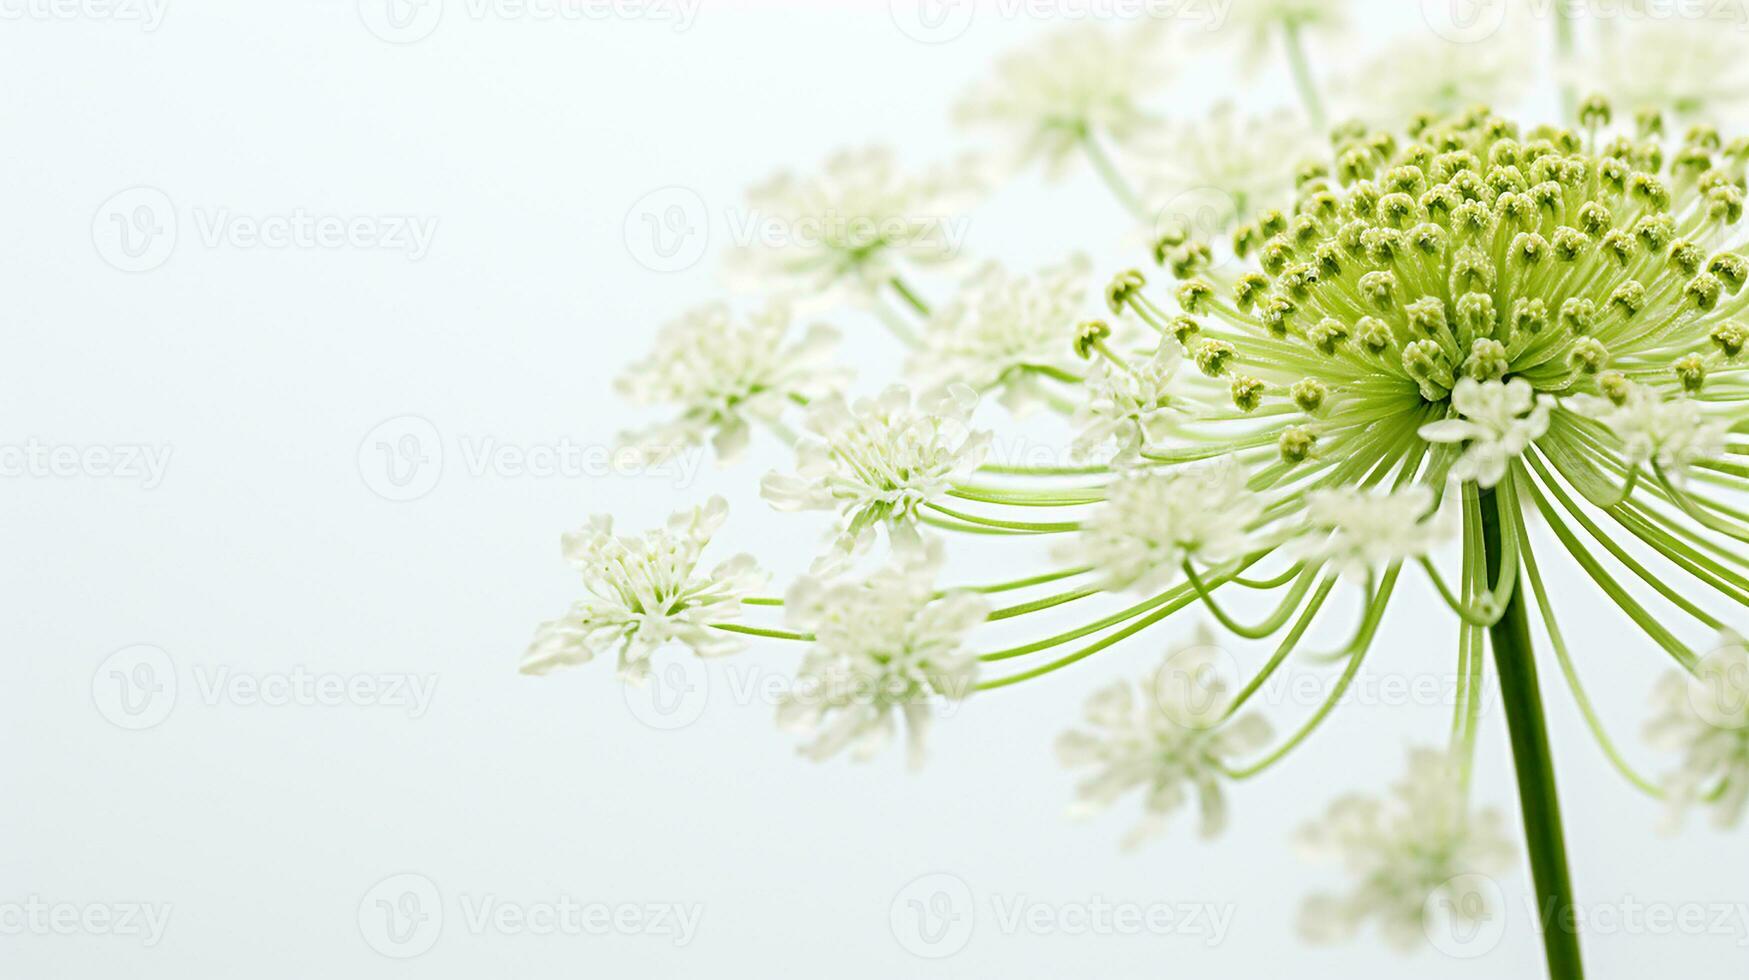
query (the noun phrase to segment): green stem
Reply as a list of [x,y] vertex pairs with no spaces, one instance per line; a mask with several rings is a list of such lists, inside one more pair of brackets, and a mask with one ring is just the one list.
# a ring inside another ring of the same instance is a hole
[[1283,24],[1284,38],[1288,60],[1298,92],[1311,123],[1316,130],[1323,131],[1327,126],[1325,113],[1316,83],[1313,78],[1301,35],[1300,26],[1291,20]]
[[[1522,589],[1514,589],[1503,618],[1490,631],[1514,757],[1527,847],[1543,920],[1544,951],[1551,980],[1583,980],[1576,914],[1553,766]],[[1491,581],[1500,578],[1502,559],[1502,506],[1492,488],[1481,493],[1483,545]]]

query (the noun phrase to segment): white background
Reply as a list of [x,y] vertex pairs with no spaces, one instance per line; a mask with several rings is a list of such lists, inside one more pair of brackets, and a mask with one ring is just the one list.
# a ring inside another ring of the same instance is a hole
[[[1189,618],[1039,682],[978,698],[937,728],[928,767],[911,774],[896,752],[866,766],[802,761],[759,698],[737,697],[732,678],[786,676],[795,651],[768,644],[714,669],[696,721],[659,731],[630,708],[607,662],[538,680],[515,673],[526,637],[578,592],[555,546],[560,532],[603,510],[635,529],[719,491],[734,505],[715,555],[750,549],[782,576],[805,568],[823,525],[772,513],[756,497],[757,476],[785,459],[768,438],[740,468],[694,475],[530,475],[469,460],[481,445],[606,447],[634,421],[609,386],[666,317],[723,293],[714,266],[742,189],[785,165],[807,171],[834,148],[884,141],[918,164],[963,148],[946,107],[999,53],[1052,25],[983,13],[950,43],[921,44],[897,29],[886,5],[706,6],[684,31],[658,15],[573,22],[471,12],[455,0],[430,36],[404,45],[380,40],[352,0],[268,3],[173,0],[156,30],[98,15],[38,13],[0,23],[0,268],[4,268],[0,443],[169,450],[162,485],[98,474],[9,477],[0,483],[0,738],[0,903],[169,904],[163,939],[21,929],[0,933],[0,975],[23,978],[252,976],[977,977],[1538,976],[1540,959],[1522,871],[1501,878],[1509,916],[1503,941],[1480,961],[1391,953],[1372,935],[1332,949],[1302,946],[1293,925],[1304,895],[1349,886],[1338,869],[1301,864],[1290,836],[1343,792],[1378,792],[1401,774],[1406,746],[1443,741],[1449,714],[1437,705],[1351,704],[1278,770],[1232,790],[1233,824],[1218,841],[1198,842],[1188,813],[1153,847],[1120,853],[1133,804],[1087,824],[1064,816],[1074,783],[1049,750],[1094,686],[1146,670]],[[1589,907],[1744,902],[1749,843],[1693,820],[1679,837],[1656,836],[1661,809],[1616,778],[1588,737],[1550,661],[1544,668],[1579,899]],[[969,250],[1027,267],[1081,247],[1104,273],[1141,261],[1115,207],[1084,170],[1059,185],[1024,176],[976,213]],[[1547,559],[1592,693],[1632,758],[1652,770],[1668,764],[1638,739],[1662,656],[1559,561]],[[579,903],[696,905],[703,920],[687,946],[663,935],[515,935],[471,929],[465,911],[490,898],[524,907],[569,898]],[[201,223],[228,215],[412,216],[437,225],[428,255],[355,247],[252,247],[203,241]],[[1068,935],[1006,930],[996,911],[1020,900],[1060,908],[1095,902],[1213,904],[1233,913],[1228,935]],[[1743,976],[1749,926],[1691,936],[1601,930],[1586,940],[1593,977]],[[218,674],[263,680],[297,671],[349,679],[417,675],[437,685],[427,712],[380,704],[268,705],[203,689]],[[648,269],[628,246],[646,194],[672,185],[696,192],[709,218],[711,256],[674,273]],[[917,877],[938,872],[963,880],[974,905],[964,949],[931,961],[900,942],[889,913]],[[1449,673],[1456,654],[1449,616],[1417,580],[1393,608],[1372,665],[1397,677]],[[429,953],[397,961],[367,941],[377,883],[403,872],[426,877],[441,896],[442,927]],[[107,200],[138,186],[167,196],[178,226],[166,262],[147,272],[118,271]],[[442,476],[419,500],[391,502],[373,428],[408,415],[431,423]],[[163,650],[178,688],[146,731],[115,725],[113,653],[141,643]],[[1229,94],[1260,106],[1284,102],[1285,78],[1193,60],[1168,91],[1178,112]],[[1413,5],[1379,1],[1356,10],[1356,40],[1319,60],[1326,68],[1399,32],[1426,31]],[[890,378],[899,358],[872,320],[836,315],[864,391]],[[1517,819],[1501,716],[1488,711],[1476,795]],[[978,545],[957,570],[992,579],[1013,565]],[[1308,709],[1274,706],[1279,731]]]

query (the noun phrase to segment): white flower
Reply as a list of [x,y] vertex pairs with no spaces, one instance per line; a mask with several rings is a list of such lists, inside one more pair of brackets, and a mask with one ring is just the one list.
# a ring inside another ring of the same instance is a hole
[[598,653],[618,647],[620,678],[637,684],[650,674],[650,657],[656,649],[673,640],[685,644],[698,656],[718,656],[740,648],[738,639],[711,626],[739,618],[742,599],[762,589],[766,579],[748,554],[728,559],[707,573],[698,569],[699,557],[727,515],[727,503],[715,496],[706,505],[672,515],[666,526],[635,536],[614,536],[611,517],[597,515],[582,529],[563,536],[562,552],[581,572],[589,597],[575,604],[562,619],[542,624],[520,666],[523,673],[544,674],[555,668],[588,662]]
[[1655,697],[1657,712],[1647,728],[1648,739],[1657,747],[1682,754],[1681,763],[1663,782],[1671,809],[1670,824],[1673,830],[1688,807],[1703,803],[1714,808],[1714,822],[1722,829],[1737,825],[1749,808],[1749,649],[1741,637],[1725,633],[1718,648],[1703,659],[1695,675],[1671,674],[1658,685]]
[[981,464],[990,447],[990,432],[973,432],[968,424],[977,400],[974,391],[957,385],[938,395],[921,398],[915,406],[909,389],[895,384],[873,399],[861,399],[849,406],[840,396],[829,396],[810,406],[805,425],[814,438],[805,437],[796,445],[798,463],[796,475],[768,474],[762,484],[762,495],[778,510],[824,509],[840,514],[839,549],[845,553],[860,550],[871,538],[877,526],[884,526],[897,544],[910,545],[919,541],[917,526],[926,505],[944,497],[955,479],[965,478]]
[[1306,497],[1307,536],[1294,543],[1298,558],[1316,563],[1329,563],[1338,574],[1362,582],[1382,567],[1425,556],[1451,535],[1451,525],[1430,514],[1436,502],[1432,487],[1417,485],[1399,490],[1342,488],[1311,491]]
[[1355,114],[1379,124],[1395,126],[1421,112],[1444,116],[1477,104],[1502,104],[1512,102],[1533,75],[1526,69],[1529,59],[1512,30],[1504,30],[1489,38],[1471,43],[1454,43],[1436,36],[1396,39],[1387,45],[1385,51],[1336,85]]
[[1282,110],[1260,118],[1240,115],[1230,103],[1222,102],[1201,120],[1166,123],[1144,141],[1144,151],[1137,156],[1151,164],[1146,196],[1160,207],[1160,230],[1179,231],[1200,240],[1214,239],[1244,217],[1271,208],[1286,208],[1294,193],[1297,168],[1320,151],[1320,144],[1293,114]]
[[981,178],[969,160],[932,168],[917,175],[904,175],[889,149],[876,147],[839,153],[828,159],[821,175],[805,178],[782,173],[748,191],[747,232],[751,239],[729,254],[729,277],[750,288],[790,294],[820,306],[841,298],[865,300],[897,273],[902,263],[941,264],[957,258],[965,231],[963,213],[980,188]]
[[1474,480],[1483,488],[1492,488],[1504,478],[1508,465],[1548,431],[1554,400],[1548,395],[1538,395],[1528,382],[1518,377],[1509,382],[1492,381],[1482,382],[1466,377],[1459,379],[1452,393],[1452,405],[1461,418],[1430,423],[1419,430],[1421,438],[1432,443],[1469,443],[1449,476],[1461,482]]
[[811,632],[816,638],[799,669],[798,683],[778,705],[779,724],[815,736],[802,752],[819,762],[848,748],[858,761],[872,757],[892,738],[896,714],[904,717],[911,766],[920,765],[933,699],[961,700],[970,694],[976,674],[978,659],[961,648],[965,634],[987,619],[988,605],[982,597],[971,593],[938,594],[933,583],[942,560],[939,544],[895,555],[895,563],[858,582],[830,582],[808,576],[798,581],[786,598],[786,617],[793,627]]
[[1631,383],[1621,404],[1595,396],[1581,396],[1570,400],[1576,409],[1608,426],[1622,441],[1622,460],[1631,467],[1655,462],[1672,481],[1683,481],[1689,466],[1696,461],[1723,456],[1727,446],[1728,421],[1706,419],[1699,402],[1682,396],[1665,400],[1655,390]]
[[1230,4],[1227,18],[1221,29],[1223,33],[1237,38],[1243,46],[1246,59],[1254,63],[1281,46],[1283,30],[1290,29],[1298,33],[1335,31],[1345,25],[1345,0],[1238,0]]
[[1115,440],[1116,448],[1115,461],[1121,465],[1135,462],[1140,452],[1171,431],[1186,406],[1176,381],[1183,354],[1170,338],[1164,338],[1148,360],[1122,367],[1102,358],[1095,361],[1087,376],[1085,398],[1073,421],[1082,430],[1070,448],[1075,459],[1088,459]]
[[1089,261],[1077,255],[1066,262],[1024,277],[1011,276],[994,263],[986,266],[968,281],[955,301],[932,316],[925,329],[922,348],[913,355],[910,366],[928,386],[963,383],[981,391],[1001,386],[1003,403],[1014,409],[1023,407],[1039,398],[1041,381],[1035,368],[1078,374],[1080,366],[1072,351],[1077,319],[1088,293]]
[[1671,112],[1682,118],[1723,122],[1749,98],[1749,78],[1742,55],[1742,7],[1729,4],[1734,22],[1726,23],[1693,17],[1631,18],[1620,28],[1601,37],[1592,57],[1572,71],[1572,80],[1586,92],[1596,91],[1610,99],[1618,111],[1629,114],[1648,109]]
[[1157,21],[1128,29],[1111,30],[1089,21],[1056,30],[1031,47],[1011,53],[998,61],[994,76],[970,92],[957,107],[956,116],[965,126],[992,126],[1006,131],[1014,143],[1017,166],[1042,157],[1051,173],[1060,174],[1088,135],[1126,141],[1148,117],[1137,100],[1140,94],[1159,85],[1170,75],[1170,62]]
[[1094,772],[1077,786],[1077,812],[1098,812],[1132,789],[1145,788],[1143,821],[1126,836],[1125,847],[1134,846],[1163,832],[1172,811],[1188,803],[1194,793],[1201,813],[1200,833],[1211,838],[1225,826],[1226,808],[1220,781],[1230,760],[1260,750],[1270,738],[1270,725],[1253,713],[1222,723],[1231,699],[1226,681],[1216,671],[1221,655],[1204,625],[1189,645],[1170,651],[1164,663],[1145,679],[1138,699],[1129,683],[1120,680],[1093,693],[1084,712],[1092,731],[1070,730],[1057,740],[1058,756],[1067,767],[1094,767]]
[[1351,937],[1367,919],[1377,919],[1385,938],[1394,946],[1406,952],[1427,941],[1423,919],[1430,901],[1446,894],[1451,914],[1475,926],[1506,910],[1487,907],[1485,891],[1466,890],[1460,895],[1450,893],[1463,888],[1465,877],[1498,873],[1510,867],[1515,853],[1501,813],[1492,809],[1471,813],[1456,761],[1446,753],[1424,749],[1411,752],[1409,775],[1383,800],[1350,795],[1335,802],[1323,818],[1303,829],[1299,842],[1311,856],[1339,860],[1359,883],[1349,895],[1317,895],[1305,902],[1300,921],[1301,932],[1314,942],[1330,942]]
[[733,316],[725,305],[715,304],[690,311],[661,328],[652,354],[623,373],[615,384],[620,393],[637,403],[678,405],[682,411],[677,419],[625,437],[655,460],[710,437],[720,461],[727,463],[737,459],[750,441],[750,422],[777,422],[789,404],[816,399],[842,388],[848,373],[831,367],[827,357],[838,339],[835,330],[814,325],[797,344],[783,345],[791,323],[788,305],[775,302],[759,314],[743,319]]
[[1190,558],[1209,565],[1244,556],[1258,547],[1250,526],[1264,511],[1264,499],[1247,488],[1244,470],[1228,459],[1213,464],[1175,467],[1164,471],[1140,470],[1111,482],[1106,500],[1082,522],[1079,532],[1059,549],[1061,558],[1093,567],[1102,575],[1105,587],[1153,592],[1175,579],[1183,562]]

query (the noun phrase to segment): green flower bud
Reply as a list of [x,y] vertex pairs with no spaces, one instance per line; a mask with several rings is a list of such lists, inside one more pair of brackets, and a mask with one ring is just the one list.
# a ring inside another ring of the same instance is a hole
[[1607,347],[1593,337],[1581,337],[1574,345],[1568,355],[1568,363],[1570,367],[1579,372],[1590,375],[1595,375],[1608,365],[1610,357]]
[[1632,235],[1619,229],[1612,229],[1605,233],[1599,243],[1602,251],[1620,266],[1625,267],[1637,251],[1637,242]]
[[1634,236],[1644,244],[1649,252],[1659,252],[1666,248],[1675,238],[1675,228],[1674,221],[1669,214],[1643,216],[1634,224]]
[[1632,386],[1627,377],[1619,372],[1606,372],[1598,376],[1597,382],[1599,391],[1615,405],[1622,406],[1626,403],[1631,394]]
[[1379,354],[1391,347],[1394,341],[1390,328],[1384,321],[1376,317],[1367,316],[1360,319],[1356,325],[1356,331],[1359,341],[1372,353]]
[[1521,266],[1532,267],[1540,263],[1549,253],[1549,242],[1538,233],[1519,233],[1512,240],[1509,253],[1510,258]]
[[1685,239],[1676,239],[1668,245],[1667,260],[1685,275],[1693,275],[1698,271],[1705,260],[1705,252],[1696,244]]
[[1109,325],[1101,320],[1085,321],[1078,326],[1074,341],[1075,352],[1082,359],[1090,358],[1095,348],[1111,335],[1112,331]]
[[1741,324],[1733,321],[1716,326],[1709,336],[1712,341],[1727,358],[1733,359],[1739,356],[1749,342],[1749,331]]
[[1484,251],[1473,246],[1465,246],[1454,253],[1449,285],[1454,294],[1470,291],[1491,291],[1495,285],[1496,273],[1492,260]]
[[1405,312],[1409,326],[1412,332],[1429,336],[1436,336],[1449,329],[1449,318],[1443,301],[1436,297],[1427,296],[1406,305]]
[[1546,304],[1541,298],[1520,297],[1514,303],[1511,313],[1511,329],[1513,334],[1539,334],[1547,327],[1549,315]]
[[1632,318],[1642,309],[1645,303],[1646,289],[1636,280],[1629,280],[1619,285],[1611,294],[1608,303],[1611,308],[1620,310],[1627,318]]
[[1278,442],[1281,458],[1291,464],[1298,464],[1310,458],[1318,437],[1311,429],[1303,426],[1295,426],[1284,431]]
[[1188,316],[1178,316],[1171,321],[1170,331],[1175,340],[1183,347],[1188,347],[1190,340],[1201,331],[1200,322]]
[[1234,405],[1243,412],[1251,412],[1260,406],[1266,386],[1262,380],[1247,376],[1238,376],[1231,382],[1230,389]]
[[1590,201],[1581,206],[1578,212],[1578,218],[1581,230],[1590,235],[1597,236],[1613,226],[1613,216],[1607,206],[1595,201]]
[[1297,308],[1289,299],[1278,295],[1270,295],[1259,308],[1259,319],[1270,333],[1278,337],[1286,336]]
[[1113,314],[1121,313],[1126,304],[1145,287],[1146,282],[1140,270],[1130,269],[1119,273],[1113,278],[1106,291],[1107,306]]
[[1322,352],[1327,355],[1334,355],[1338,347],[1347,340],[1350,334],[1348,326],[1333,318],[1326,317],[1321,320],[1308,331],[1308,340]]
[[1461,295],[1456,304],[1456,319],[1459,329],[1468,337],[1487,336],[1493,335],[1498,323],[1498,317],[1491,294],[1479,292],[1471,292]]
[[1387,311],[1391,309],[1397,286],[1396,275],[1387,271],[1374,271],[1361,276],[1358,285],[1361,293],[1380,310]]
[[1578,117],[1581,124],[1590,129],[1600,129],[1610,125],[1612,114],[1609,101],[1600,95],[1593,95],[1584,100],[1578,108]]
[[1290,393],[1295,404],[1303,411],[1309,413],[1315,412],[1323,405],[1329,394],[1328,386],[1319,380],[1308,378],[1294,384]]
[[1270,283],[1267,277],[1258,273],[1245,273],[1235,282],[1234,291],[1236,305],[1242,312],[1249,312],[1268,291]]
[[1707,379],[1707,369],[1703,358],[1695,354],[1690,354],[1678,359],[1673,365],[1673,370],[1686,392],[1697,395],[1703,388]]
[[1556,229],[1552,244],[1555,257],[1562,262],[1573,262],[1583,254],[1591,243],[1591,239],[1578,229],[1568,226],[1562,226]]
[[1649,139],[1663,136],[1665,131],[1663,114],[1659,111],[1650,107],[1637,110],[1635,114],[1635,121],[1636,131],[1640,139]]
[[1684,287],[1684,296],[1700,311],[1710,311],[1716,306],[1723,291],[1723,284],[1716,276],[1703,272],[1691,279]]
[[1563,302],[1559,314],[1561,325],[1570,332],[1576,335],[1587,335],[1595,325],[1596,311],[1595,304],[1589,299],[1581,297],[1571,297]]
[[1744,195],[1741,189],[1734,186],[1720,186],[1706,192],[1707,215],[1709,220],[1729,225],[1734,224],[1742,218],[1744,209]]
[[1181,283],[1177,291],[1178,303],[1184,312],[1194,315],[1207,313],[1211,305],[1215,290],[1210,284],[1200,278]]
[[1209,377],[1218,377],[1225,373],[1227,364],[1236,354],[1236,350],[1232,344],[1222,340],[1205,339],[1196,348],[1194,358],[1199,370]]
[[1719,278],[1724,285],[1727,292],[1733,295],[1737,294],[1749,277],[1749,260],[1740,255],[1726,252],[1713,256],[1707,265],[1707,271]]
[[1499,380],[1504,377],[1510,367],[1510,363],[1505,345],[1491,338],[1482,338],[1474,341],[1471,352],[1462,367],[1464,374],[1479,382]]
[[1258,216],[1258,223],[1261,234],[1266,238],[1280,235],[1287,230],[1287,216],[1278,209],[1267,209]]

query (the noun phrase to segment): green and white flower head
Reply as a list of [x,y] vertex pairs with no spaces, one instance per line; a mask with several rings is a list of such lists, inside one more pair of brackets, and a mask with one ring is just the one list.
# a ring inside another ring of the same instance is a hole
[[1685,486],[1690,466],[1698,462],[1722,458],[1727,450],[1730,419],[1710,417],[1703,403],[1685,394],[1661,395],[1649,387],[1624,380],[1610,387],[1610,397],[1582,396],[1572,399],[1573,410],[1597,419],[1620,440],[1622,461],[1636,468],[1655,464],[1670,480]]
[[791,320],[789,305],[780,301],[749,317],[736,317],[725,304],[714,304],[690,311],[660,329],[651,355],[627,369],[616,382],[617,391],[637,404],[678,406],[680,414],[671,421],[625,436],[627,443],[640,447],[648,458],[659,459],[709,438],[720,461],[727,465],[740,457],[750,441],[752,424],[778,424],[786,409],[843,389],[849,373],[830,364],[830,355],[838,340],[836,332],[822,325],[813,326],[796,342],[788,343]]
[[956,479],[965,479],[983,462],[990,445],[990,432],[973,430],[970,424],[977,394],[962,384],[914,400],[908,387],[894,385],[878,396],[849,403],[832,395],[810,405],[805,424],[809,434],[796,445],[798,463],[795,475],[771,473],[762,482],[762,495],[778,510],[832,510],[839,515],[838,551],[857,553],[869,544],[878,528],[884,527],[896,545],[911,546],[921,542],[918,527],[930,506],[946,498]]
[[1535,76],[1529,68],[1532,59],[1514,30],[1501,30],[1489,38],[1470,43],[1455,43],[1431,34],[1394,39],[1378,55],[1335,82],[1339,103],[1352,114],[1374,124],[1397,126],[1421,113],[1444,117],[1478,104],[1509,104],[1518,100]]
[[562,553],[581,572],[588,595],[560,618],[541,625],[520,667],[523,673],[544,674],[558,667],[586,663],[600,653],[618,649],[618,675],[627,682],[641,683],[649,677],[652,653],[669,642],[684,644],[697,656],[710,657],[734,652],[742,646],[734,634],[716,629],[715,624],[735,621],[741,614],[741,600],[761,590],[767,580],[750,555],[737,555],[707,571],[699,567],[702,553],[727,516],[727,503],[715,496],[703,506],[674,514],[665,526],[637,535],[614,535],[611,516],[595,516],[585,527],[563,536]]
[[1306,498],[1306,536],[1294,542],[1293,551],[1304,560],[1326,565],[1334,572],[1362,584],[1392,565],[1427,557],[1454,533],[1452,524],[1435,513],[1437,502],[1431,486],[1419,485],[1395,491],[1376,488],[1345,488],[1311,491]]
[[1265,511],[1265,500],[1247,487],[1243,469],[1229,460],[1167,471],[1136,471],[1109,484],[1106,501],[1081,523],[1078,535],[1058,549],[1058,557],[1096,570],[1106,588],[1154,592],[1177,579],[1186,561],[1214,565],[1242,557],[1260,546],[1251,529]]
[[1722,829],[1737,826],[1749,809],[1749,647],[1739,635],[1721,635],[1718,647],[1701,661],[1695,673],[1671,673],[1656,688],[1657,713],[1648,726],[1647,736],[1657,747],[1681,754],[1680,765],[1663,780],[1663,790],[1671,808],[1670,826],[1675,827],[1688,807],[1710,806],[1715,824]]
[[1144,818],[1125,838],[1125,847],[1134,847],[1164,832],[1173,812],[1195,799],[1200,813],[1200,835],[1211,838],[1225,828],[1227,809],[1221,784],[1232,761],[1262,749],[1270,737],[1270,725],[1261,716],[1250,713],[1225,721],[1234,700],[1217,668],[1222,655],[1206,627],[1201,627],[1189,644],[1170,651],[1162,664],[1145,678],[1138,689],[1122,679],[1098,690],[1085,703],[1086,730],[1068,730],[1057,740],[1057,752],[1064,766],[1094,770],[1077,787],[1076,813],[1099,813],[1133,790],[1142,790]]
[[1321,141],[1290,112],[1278,111],[1262,116],[1244,116],[1230,103],[1222,102],[1201,119],[1169,121],[1149,131],[1137,157],[1149,165],[1144,194],[1160,213],[1159,230],[1206,236],[1224,233],[1240,220],[1266,209],[1279,209],[1290,205],[1301,166],[1321,151]]
[[967,281],[956,300],[931,316],[924,328],[922,346],[911,355],[911,372],[928,388],[962,383],[984,393],[999,389],[1002,403],[1015,410],[1025,409],[1053,395],[1047,384],[1078,381],[1081,366],[1072,353],[1075,329],[1089,293],[1090,262],[1080,255],[1027,276],[1013,276],[995,263],[986,265]]
[[1057,29],[1038,42],[999,59],[993,76],[973,88],[958,104],[955,118],[967,128],[998,130],[1012,146],[1012,158],[1016,167],[1041,159],[1050,173],[1060,175],[1078,155],[1086,139],[1096,136],[1124,143],[1151,118],[1144,107],[1146,95],[1159,89],[1171,76],[1171,53],[1163,23],[1151,20],[1135,25],[1106,26],[1089,21]]
[[977,673],[978,659],[962,648],[967,633],[986,620],[990,606],[981,596],[967,592],[940,593],[934,583],[943,559],[938,541],[925,547],[896,553],[891,564],[858,581],[800,578],[786,597],[786,620],[796,629],[808,631],[814,639],[800,666],[798,680],[778,706],[779,724],[813,736],[802,752],[818,762],[848,750],[857,760],[869,759],[890,742],[898,721],[903,720],[911,766],[920,765],[934,702],[961,700],[970,694]]
[[748,191],[746,217],[751,238],[729,254],[729,279],[753,290],[789,296],[811,308],[844,299],[865,303],[907,266],[937,267],[957,260],[964,235],[966,210],[974,203],[984,184],[981,167],[969,158],[907,174],[888,148],[871,147],[830,156],[821,172],[807,178],[784,172]]
[[1626,113],[1668,113],[1680,121],[1721,124],[1740,118],[1749,97],[1749,71],[1743,59],[1743,9],[1736,4],[1717,4],[1718,10],[1730,10],[1734,16],[1726,21],[1694,16],[1631,17],[1599,38],[1591,56],[1568,73],[1571,82],[1586,91],[1597,91]]
[[1507,384],[1497,380],[1479,381],[1471,377],[1458,378],[1449,398],[1458,418],[1426,424],[1419,429],[1421,437],[1431,443],[1463,443],[1465,450],[1450,472],[1451,479],[1474,482],[1487,489],[1496,485],[1504,478],[1509,465],[1517,460],[1533,442],[1548,432],[1555,399],[1549,395],[1538,395],[1529,382],[1517,377]]
[[[1299,841],[1309,857],[1338,861],[1356,882],[1353,890],[1343,895],[1325,894],[1308,899],[1301,913],[1301,931],[1310,941],[1333,942],[1350,938],[1368,921],[1376,922],[1385,940],[1402,951],[1412,951],[1428,941],[1424,919],[1429,903],[1473,876],[1495,875],[1510,867],[1515,854],[1502,814],[1492,809],[1473,812],[1467,800],[1459,762],[1446,753],[1423,749],[1411,753],[1409,773],[1385,800],[1350,794],[1334,803],[1324,817],[1305,827]],[[1463,895],[1447,895],[1450,913],[1478,926],[1506,910],[1488,907],[1486,892],[1466,889]]]

